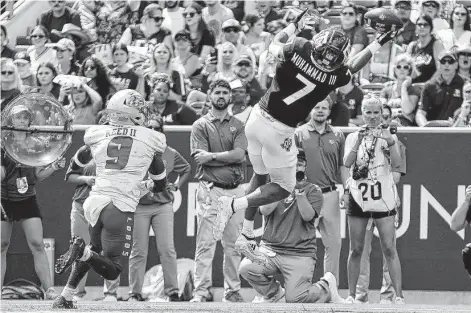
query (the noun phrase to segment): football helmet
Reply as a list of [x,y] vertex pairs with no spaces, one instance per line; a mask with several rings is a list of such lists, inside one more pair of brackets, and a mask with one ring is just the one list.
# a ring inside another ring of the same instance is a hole
[[144,98],[139,92],[130,89],[127,89],[116,92],[110,99],[107,104],[105,116],[107,122],[113,125],[125,125],[129,124],[140,125],[144,125],[146,121],[149,112],[148,107]]
[[343,32],[339,29],[334,28],[330,28],[321,31],[312,38],[313,47],[312,54],[312,60],[320,69],[326,72],[331,72],[336,70],[345,64],[350,50],[350,44],[349,40]]

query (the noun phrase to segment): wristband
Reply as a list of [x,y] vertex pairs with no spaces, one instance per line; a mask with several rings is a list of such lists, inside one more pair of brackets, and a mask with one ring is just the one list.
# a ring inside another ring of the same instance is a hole
[[371,44],[367,46],[367,48],[371,53],[373,55],[381,48],[381,44],[378,41],[374,40]]

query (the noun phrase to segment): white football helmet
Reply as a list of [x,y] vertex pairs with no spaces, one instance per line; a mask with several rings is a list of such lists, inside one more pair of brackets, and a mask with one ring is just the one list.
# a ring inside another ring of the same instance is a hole
[[146,119],[148,115],[148,107],[144,98],[139,92],[130,89],[127,89],[116,92],[108,101],[106,109],[106,121],[111,124],[116,125],[124,125],[128,124],[143,125],[146,123]]

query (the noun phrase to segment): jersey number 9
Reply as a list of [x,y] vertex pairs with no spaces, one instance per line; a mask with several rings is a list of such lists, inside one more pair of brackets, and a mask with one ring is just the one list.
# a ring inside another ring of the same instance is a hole
[[131,149],[133,144],[133,140],[131,137],[123,136],[117,136],[110,141],[108,145],[107,151],[107,155],[112,159],[107,159],[105,168],[108,169],[122,170],[127,164],[129,160]]

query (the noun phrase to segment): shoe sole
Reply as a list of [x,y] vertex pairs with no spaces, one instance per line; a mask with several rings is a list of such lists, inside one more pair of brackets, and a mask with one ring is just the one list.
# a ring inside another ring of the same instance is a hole
[[265,265],[266,264],[266,260],[255,257],[253,253],[250,249],[247,244],[241,245],[236,243],[235,246],[236,250],[240,253],[242,254],[254,263],[261,265]]
[[79,254],[80,246],[85,244],[84,243],[82,239],[82,241],[74,240],[73,244],[70,246],[68,251],[67,251],[57,259],[55,266],[55,273],[60,274],[64,273],[73,263],[75,261],[79,258],[80,258]]

